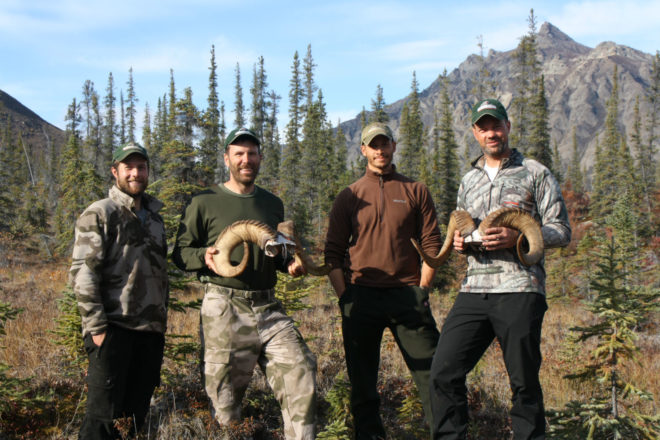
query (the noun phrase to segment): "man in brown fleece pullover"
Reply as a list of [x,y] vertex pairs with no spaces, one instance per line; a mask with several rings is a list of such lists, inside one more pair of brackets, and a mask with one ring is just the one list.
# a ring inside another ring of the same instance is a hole
[[441,240],[433,201],[426,186],[397,173],[392,160],[397,145],[389,127],[382,123],[371,123],[363,129],[361,151],[368,163],[365,175],[340,193],[333,204],[325,246],[325,262],[333,268],[328,276],[338,297],[342,315],[342,328],[348,373],[352,386],[351,403],[356,439],[385,439],[386,435],[379,413],[379,400],[377,382],[382,334],[385,328],[389,328],[397,342],[418,389],[428,422],[431,416],[429,396],[429,372],[438,336],[437,328],[429,307],[428,296],[434,276],[434,270],[421,261],[411,243],[410,238],[417,239],[427,253],[436,255],[440,247]]

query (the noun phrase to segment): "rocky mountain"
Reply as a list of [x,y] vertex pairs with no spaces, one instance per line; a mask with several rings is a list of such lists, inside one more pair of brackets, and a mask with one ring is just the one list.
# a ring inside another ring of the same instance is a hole
[[65,135],[64,131],[48,123],[31,110],[26,107],[10,95],[0,90],[0,130],[4,130],[8,123],[15,139],[22,142],[21,146],[34,163],[30,165],[37,169],[43,169],[49,162],[52,155],[58,156],[65,141]]
[[[635,98],[640,97],[640,111],[642,115],[648,114],[648,104],[644,98],[650,85],[653,56],[631,48],[611,42],[604,42],[593,48],[579,44],[550,23],[544,23],[538,32],[537,39],[539,57],[545,79],[546,97],[548,101],[552,143],[556,141],[563,160],[567,162],[572,153],[572,131],[575,126],[578,139],[582,167],[590,172],[593,165],[595,146],[603,129],[606,113],[606,102],[611,93],[614,67],[618,66],[620,127],[624,133],[631,133]],[[469,110],[477,99],[474,93],[474,80],[482,67],[481,56],[471,55],[448,75],[450,84],[450,98],[453,103],[454,125],[457,141],[462,149],[468,142],[471,155],[475,157],[480,151],[469,130]],[[491,74],[490,80],[495,87],[491,95],[499,99],[508,108],[511,103],[515,86],[515,64],[513,60],[514,49],[504,52],[490,51],[484,59],[485,67]],[[440,83],[438,79],[426,89],[419,92],[425,127],[430,131],[433,123],[434,110],[439,103]],[[360,118],[356,118],[341,124],[353,154],[357,154],[359,142]],[[398,133],[401,110],[407,99],[403,99],[385,107],[390,119],[390,126]],[[512,130],[516,129],[516,121],[512,118]]]

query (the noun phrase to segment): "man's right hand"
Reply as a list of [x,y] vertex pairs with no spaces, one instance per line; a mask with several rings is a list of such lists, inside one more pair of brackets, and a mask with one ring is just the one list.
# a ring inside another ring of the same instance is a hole
[[204,257],[205,263],[208,268],[213,272],[217,274],[214,263],[213,259],[213,255],[218,254],[219,250],[214,247],[211,246],[206,249]]
[[101,346],[105,338],[106,334],[106,332],[104,332],[96,335],[92,335],[92,339],[95,345],[99,347]]
[[454,232],[453,245],[454,249],[458,252],[464,252],[466,248],[465,243],[465,238],[461,236],[461,234],[459,230],[455,230]]

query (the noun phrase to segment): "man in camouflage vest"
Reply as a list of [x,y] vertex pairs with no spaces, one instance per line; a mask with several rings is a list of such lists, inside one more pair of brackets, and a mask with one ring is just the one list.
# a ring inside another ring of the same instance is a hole
[[118,417],[132,417],[131,425],[136,435],[144,421],[154,389],[159,384],[166,327],[168,293],[167,250],[163,221],[158,212],[162,206],[160,202],[144,193],[148,183],[148,155],[144,148],[133,143],[116,149],[111,170],[116,184],[110,189],[108,198],[97,201],[86,209],[76,223],[70,280],[77,298],[82,321],[84,345],[89,357],[87,409],[79,435],[79,439],[121,439],[112,420]]
[[[510,412],[515,440],[546,438],[542,389],[539,380],[539,371],[542,359],[540,348],[542,322],[547,306],[545,298],[545,273],[542,260],[530,266],[523,265],[515,251],[519,231],[504,227],[494,227],[486,230],[480,243],[470,244],[456,231],[453,244],[455,250],[467,254],[468,268],[457,298],[444,323],[431,369],[432,386],[433,439],[466,439],[468,418],[466,378],[495,337],[500,344],[512,388],[512,408]],[[524,158],[522,154],[508,145],[508,136],[511,126],[505,109],[498,100],[488,99],[479,102],[472,108],[472,123],[473,133],[483,152],[463,178],[458,192],[457,209],[468,211],[475,221],[482,221],[490,212],[503,207],[516,207],[529,213],[541,224],[544,248],[567,246],[571,233],[567,212],[558,183],[547,168],[535,160]]]
[[[173,255],[175,263],[183,270],[197,272],[198,278],[206,286],[201,312],[201,328],[203,351],[203,378],[206,391],[211,401],[214,417],[225,429],[225,438],[233,438],[230,433],[231,425],[240,420],[241,402],[257,363],[265,374],[282,410],[285,438],[291,440],[313,440],[315,436],[316,387],[315,383],[316,361],[293,322],[286,314],[280,302],[274,298],[274,287],[277,281],[276,269],[297,276],[304,273],[304,269],[290,257],[284,259],[281,254],[270,258],[254,243],[249,248],[249,259],[246,269],[237,277],[224,277],[215,272],[213,257],[218,251],[213,246],[219,234],[229,225],[239,220],[258,220],[274,228],[284,219],[283,202],[276,196],[255,184],[262,158],[259,139],[253,131],[245,128],[232,130],[225,143],[224,161],[230,172],[229,180],[221,185],[215,185],[193,197],[181,220]],[[238,246],[231,255],[231,263],[236,264],[243,258],[243,246]]]

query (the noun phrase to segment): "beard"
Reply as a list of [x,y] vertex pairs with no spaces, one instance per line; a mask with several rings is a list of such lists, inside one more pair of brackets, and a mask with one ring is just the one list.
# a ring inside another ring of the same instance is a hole
[[[254,183],[259,172],[259,164],[252,166],[245,166],[241,167],[232,165],[229,168],[231,175],[235,181],[241,184],[245,185],[249,185]],[[242,174],[240,170],[250,170],[253,172],[249,174]]]
[[148,179],[147,178],[143,179],[117,179],[116,182],[118,188],[123,192],[134,198],[140,197],[146,189],[148,184]]

